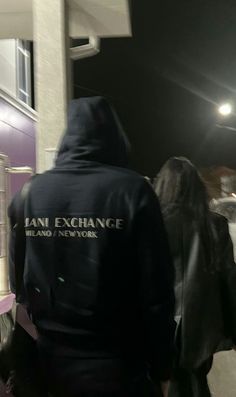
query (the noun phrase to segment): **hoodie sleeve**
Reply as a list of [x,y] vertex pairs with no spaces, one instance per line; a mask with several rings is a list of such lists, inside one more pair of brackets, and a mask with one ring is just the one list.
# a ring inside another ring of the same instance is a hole
[[173,345],[175,328],[174,315],[174,307],[173,268],[167,238],[157,197],[149,184],[145,181],[139,200],[139,204],[134,223],[135,243],[137,254],[138,268],[140,269],[139,282],[139,296],[142,309],[142,313],[145,332],[145,354],[150,370],[150,374],[153,380],[165,380],[169,379],[171,371],[173,354]]
[[226,327],[229,335],[226,335],[232,338],[234,344],[236,344],[236,265],[234,261],[232,241],[230,235],[227,221],[222,215],[220,218],[220,226],[218,230],[220,237],[219,246],[220,252],[219,254],[221,259],[220,263],[221,265],[221,269],[223,285],[222,291],[223,293],[223,304],[225,317]]
[[13,293],[15,293],[15,246],[16,230],[17,216],[19,201],[19,197],[20,193],[18,192],[13,198],[8,208],[8,214],[10,227],[9,240],[9,270],[10,288]]

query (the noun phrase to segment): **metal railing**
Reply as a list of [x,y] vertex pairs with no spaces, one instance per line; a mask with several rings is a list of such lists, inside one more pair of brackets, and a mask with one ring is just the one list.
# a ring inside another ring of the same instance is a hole
[[9,203],[10,198],[9,183],[9,174],[22,174],[26,173],[33,174],[33,169],[30,167],[10,167],[9,162],[9,158],[5,155],[0,153],[0,296],[6,295],[10,293],[9,278],[8,252],[8,221],[7,210]]

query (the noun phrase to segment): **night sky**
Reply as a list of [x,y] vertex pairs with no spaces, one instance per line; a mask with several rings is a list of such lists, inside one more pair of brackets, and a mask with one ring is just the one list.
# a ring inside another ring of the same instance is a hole
[[216,110],[219,103],[229,101],[236,106],[236,0],[164,0],[132,0],[131,11],[133,38],[103,39],[100,54],[94,57],[75,62],[74,71],[74,96],[105,95],[112,101],[121,119],[132,146],[132,167],[145,175],[154,176],[164,162],[172,155],[183,155],[188,157],[198,166],[224,165],[236,169],[236,132],[215,127],[219,123],[236,128],[236,114],[225,120],[220,119]]

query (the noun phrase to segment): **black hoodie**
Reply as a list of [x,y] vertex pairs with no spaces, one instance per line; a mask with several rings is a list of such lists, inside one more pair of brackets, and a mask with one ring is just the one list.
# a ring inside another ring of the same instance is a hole
[[[173,295],[171,262],[158,201],[149,183],[141,176],[126,168],[129,148],[127,140],[116,115],[104,98],[94,97],[72,101],[69,111],[68,128],[62,140],[55,167],[34,179],[25,204],[26,259],[24,280],[30,308],[41,339],[53,348],[54,354],[72,356],[82,359],[92,357],[103,359],[110,358],[119,358],[125,363],[131,360],[142,363],[146,362],[157,378],[166,379],[169,375],[174,327],[173,316],[174,299]],[[9,213],[14,214],[14,201]]]

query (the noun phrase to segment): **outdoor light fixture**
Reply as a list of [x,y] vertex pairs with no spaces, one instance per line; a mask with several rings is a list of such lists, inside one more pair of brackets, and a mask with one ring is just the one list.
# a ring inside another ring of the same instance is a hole
[[221,105],[218,108],[218,112],[223,116],[229,116],[232,112],[232,105],[229,103],[225,103]]

